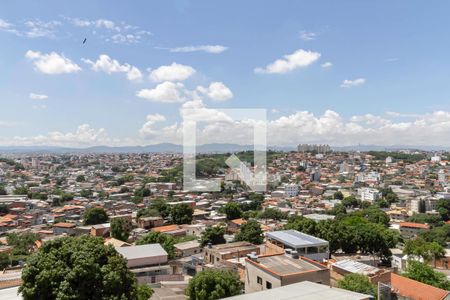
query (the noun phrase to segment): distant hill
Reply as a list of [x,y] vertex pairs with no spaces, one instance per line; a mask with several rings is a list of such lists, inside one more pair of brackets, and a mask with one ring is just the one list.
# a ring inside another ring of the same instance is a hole
[[[161,143],[157,144],[144,146],[121,146],[117,147],[107,146],[98,146],[83,148],[70,148],[50,146],[0,146],[0,153],[7,153],[12,154],[27,153],[183,153],[183,146],[170,143]],[[450,147],[436,146],[415,146],[399,145],[389,146],[367,145],[357,145],[353,146],[332,146],[333,151],[384,151],[413,150],[433,151],[446,150],[450,150]],[[197,146],[197,153],[223,153],[253,150],[253,145],[224,144],[216,143]],[[296,146],[267,146],[269,150],[283,151],[287,152],[296,150]]]
[[[37,146],[36,147],[30,146],[12,146],[10,147],[0,146],[0,153],[183,153],[183,147],[184,146],[170,143],[161,143],[157,144],[144,146],[121,146],[117,147],[105,146],[97,146],[85,148],[73,148]],[[198,145],[196,151],[199,153],[223,153],[253,150],[253,145],[223,144],[207,144],[203,145]],[[268,147],[268,149],[282,151],[290,151],[295,150],[295,147]]]

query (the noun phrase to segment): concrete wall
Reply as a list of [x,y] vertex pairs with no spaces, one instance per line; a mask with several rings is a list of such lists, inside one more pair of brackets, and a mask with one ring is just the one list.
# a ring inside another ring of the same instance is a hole
[[154,256],[141,258],[133,259],[128,259],[127,264],[128,268],[132,268],[148,266],[162,264],[166,264],[168,259],[166,254],[161,256]]

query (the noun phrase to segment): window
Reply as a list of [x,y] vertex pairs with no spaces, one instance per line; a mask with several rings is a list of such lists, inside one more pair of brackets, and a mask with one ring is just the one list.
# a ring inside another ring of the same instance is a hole
[[258,276],[257,277],[257,283],[261,285],[262,285],[262,278]]
[[267,281],[266,282],[266,288],[268,289],[272,289],[272,283]]

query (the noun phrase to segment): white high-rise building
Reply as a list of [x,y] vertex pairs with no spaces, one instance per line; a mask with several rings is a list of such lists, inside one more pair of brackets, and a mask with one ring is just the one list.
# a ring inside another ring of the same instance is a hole
[[289,197],[294,197],[298,195],[299,191],[299,186],[296,184],[290,183],[292,184],[286,184],[284,187],[285,195]]
[[358,190],[358,195],[360,196],[361,200],[361,201],[365,201],[374,202],[382,198],[382,194],[379,190],[371,188],[361,188],[359,189]]

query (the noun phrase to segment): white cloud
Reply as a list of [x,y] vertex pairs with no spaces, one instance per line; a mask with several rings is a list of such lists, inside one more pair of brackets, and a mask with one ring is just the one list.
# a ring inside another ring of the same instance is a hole
[[121,143],[121,141],[117,139],[113,139],[108,136],[104,128],[96,129],[87,124],[82,124],[73,132],[63,133],[59,131],[50,132],[46,134],[29,137],[17,136],[10,138],[4,138],[0,137],[0,144],[11,146],[50,146],[73,147],[86,147],[98,145],[116,145]]
[[117,29],[114,22],[110,20],[100,19],[98,21],[97,19],[94,23],[96,27],[101,28],[112,29],[117,30]]
[[38,19],[34,20],[30,20],[25,22],[24,25],[28,28],[25,32],[25,35],[30,38],[50,37],[51,38],[55,37],[56,29],[59,26],[61,26],[61,22],[57,21],[50,21],[46,22]]
[[190,66],[186,65],[178,64],[174,62],[170,65],[165,65],[161,66],[156,69],[151,71],[150,75],[150,79],[155,82],[170,81],[183,81],[187,79],[196,73],[196,70]]
[[364,78],[356,78],[358,79],[351,80],[347,80],[347,79],[342,82],[341,87],[346,88],[354,87],[363,85],[365,83],[366,79]]
[[130,25],[124,22],[115,22],[111,20],[105,19],[89,20],[85,19],[73,18],[68,18],[64,18],[69,21],[73,25],[77,27],[89,27],[95,30],[95,34],[97,30],[101,33],[100,37],[107,42],[111,42],[117,44],[123,44],[128,45],[135,44],[139,43],[152,34],[150,31],[144,30],[137,26]]
[[153,137],[157,135],[159,130],[154,130],[154,125],[159,122],[163,122],[167,120],[166,119],[163,115],[159,114],[150,114],[146,116],[146,121],[139,131],[140,135],[145,138],[149,138]]
[[254,71],[257,73],[280,74],[284,74],[299,68],[304,68],[310,65],[315,62],[320,58],[321,54],[317,52],[307,51],[302,49],[298,49],[294,53],[287,55],[283,56],[283,58],[279,59],[263,68],[256,68]]
[[322,66],[320,67],[325,68],[329,68],[333,66],[334,65],[330,62],[326,62],[320,65]]
[[137,92],[136,96],[144,99],[155,102],[168,103],[180,103],[188,100],[189,91],[187,91],[182,83],[177,83],[166,81],[159,84],[153,89],[143,89]]
[[43,94],[30,93],[29,96],[30,99],[39,100],[44,100],[48,99],[48,96]]
[[105,54],[101,54],[98,59],[94,62],[88,59],[81,59],[86,63],[91,65],[92,70],[99,72],[104,72],[108,74],[117,73],[125,73],[128,80],[134,80],[138,81],[142,79],[142,73],[138,68],[127,63],[121,64],[116,60],[111,58]]
[[170,52],[204,52],[216,54],[222,53],[228,49],[229,48],[221,45],[200,45],[198,46],[188,46],[172,48],[171,47]]
[[302,39],[304,41],[308,41],[315,40],[316,36],[317,36],[316,33],[312,32],[309,32],[304,30],[300,32],[300,39]]
[[212,82],[207,88],[201,86],[197,87],[197,90],[208,97],[212,100],[217,101],[225,101],[230,99],[234,96],[232,92],[226,85],[221,82]]
[[12,33],[18,35],[20,35],[19,31],[16,29],[14,24],[10,23],[7,21],[0,18],[0,31],[2,31]]
[[[326,110],[322,115],[316,115],[307,111],[299,111],[292,114],[280,117],[267,123],[267,139],[269,145],[289,145],[294,146],[299,143],[327,143],[337,146],[349,146],[359,144],[389,146],[397,145],[410,146],[428,146],[432,145],[446,147],[450,147],[450,142],[447,138],[450,134],[450,112],[440,111],[419,115],[407,122],[394,120],[371,114],[356,115],[346,119],[336,112],[331,110]],[[254,120],[234,121],[221,111],[205,107],[201,100],[195,100],[184,103],[180,109],[180,114],[187,119],[191,117],[195,120],[202,120],[203,126],[198,126],[197,139],[198,144],[211,143],[229,143],[248,144],[252,142]],[[150,123],[151,130],[144,130],[152,133],[148,135],[141,133],[147,141],[156,142],[169,142],[182,143],[182,123],[177,123],[159,128],[156,120]],[[195,108],[196,116],[191,116],[190,108]]]
[[62,54],[57,54],[56,52],[52,52],[48,54],[44,54],[30,50],[28,50],[25,55],[25,57],[32,61],[35,67],[35,70],[45,74],[54,74],[73,73],[78,72],[82,70],[78,65],[67,58]]

